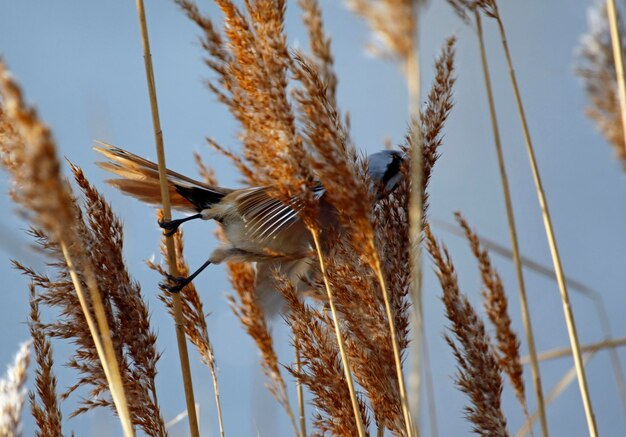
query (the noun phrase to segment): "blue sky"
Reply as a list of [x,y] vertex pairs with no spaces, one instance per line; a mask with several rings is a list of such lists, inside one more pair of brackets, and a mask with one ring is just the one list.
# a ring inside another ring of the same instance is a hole
[[[175,417],[184,407],[173,324],[155,297],[158,278],[143,261],[158,254],[159,231],[153,209],[104,185],[105,174],[94,165],[93,140],[103,140],[152,159],[155,155],[140,39],[134,2],[39,1],[0,2],[0,52],[54,132],[60,153],[82,167],[90,179],[103,191],[125,224],[125,260],[147,297],[163,354],[158,382],[165,419]],[[626,179],[612,151],[584,115],[585,95],[573,72],[575,47],[586,27],[588,1],[556,2],[533,1],[500,3],[552,214],[566,274],[588,284],[603,296],[616,337],[625,335],[626,245]],[[432,218],[451,221],[453,212],[460,209],[481,234],[508,245],[508,233],[475,35],[452,14],[445,2],[431,2],[421,21],[423,88],[426,92],[432,78],[433,61],[446,35],[458,36],[455,105],[445,131],[445,142],[430,187]],[[239,177],[228,161],[208,148],[203,140],[207,135],[236,150],[238,125],[202,84],[211,75],[203,64],[196,29],[169,1],[146,3],[168,167],[194,176],[193,151],[198,151],[215,170],[223,186],[239,185]],[[321,0],[327,28],[331,36],[339,79],[338,104],[351,114],[353,138],[361,149],[371,152],[381,149],[387,137],[395,144],[401,142],[407,126],[407,97],[403,77],[396,66],[367,55],[362,48],[369,38],[367,27],[336,1]],[[225,296],[231,292],[223,267],[218,265],[195,281],[210,314],[207,320],[217,359],[227,435],[290,435],[289,423],[264,388],[256,351],[228,307]],[[523,254],[550,266],[550,257],[495,23],[485,22],[487,45]],[[6,195],[0,195],[0,270],[3,304],[0,308],[0,363],[9,363],[20,342],[28,338],[26,319],[28,304],[27,281],[11,268],[9,258],[17,257],[40,266],[42,261],[29,250],[23,224]],[[467,435],[471,430],[461,413],[467,399],[451,383],[456,364],[442,337],[446,324],[440,300],[441,292],[427,260],[425,286],[426,328],[432,363],[440,436]],[[569,345],[556,284],[527,271],[526,279],[538,350]],[[619,436],[626,423],[606,352],[599,354],[588,365],[588,378],[600,432],[604,436]],[[553,435],[585,435],[586,426],[576,383],[548,408],[548,422]],[[439,230],[452,253],[464,292],[479,305],[480,277],[465,241]],[[193,353],[192,366],[203,435],[216,435],[217,428],[210,375]],[[121,432],[108,411],[96,411],[65,422],[65,430],[80,435],[114,436]],[[212,225],[205,222],[186,225],[186,254],[192,266],[200,265],[215,245]],[[592,301],[573,293],[572,304],[583,343],[603,339]],[[516,331],[522,332],[514,271],[509,261],[493,256],[510,295],[510,311]],[[307,46],[296,2],[289,1],[286,28],[292,46]],[[571,358],[541,364],[545,392],[572,366]],[[504,407],[512,434],[524,419],[508,386],[504,393]],[[272,325],[282,360],[291,360],[288,336],[279,319]],[[74,379],[69,369],[57,366],[61,388]],[[55,344],[56,363],[61,365],[70,348]],[[209,1],[202,5],[218,23],[221,15]],[[33,423],[27,411],[24,417],[25,436],[33,433]],[[172,428],[172,435],[186,435],[185,423]],[[8,191],[7,174],[1,173],[1,191]],[[75,397],[64,406],[65,419],[74,405]],[[527,390],[533,410],[532,387],[528,378]],[[425,435],[430,435],[428,420],[424,422]]]

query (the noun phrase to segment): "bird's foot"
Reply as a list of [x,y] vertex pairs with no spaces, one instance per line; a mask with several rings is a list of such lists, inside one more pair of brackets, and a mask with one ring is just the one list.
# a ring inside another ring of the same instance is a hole
[[170,293],[178,293],[186,286],[191,282],[191,279],[187,277],[175,276],[167,274],[167,283],[160,283],[159,286]]
[[163,220],[159,220],[158,223],[161,228],[164,229],[164,235],[169,236],[173,236],[171,235],[175,234],[179,227],[184,221],[180,219],[176,219],[174,220],[167,221]]

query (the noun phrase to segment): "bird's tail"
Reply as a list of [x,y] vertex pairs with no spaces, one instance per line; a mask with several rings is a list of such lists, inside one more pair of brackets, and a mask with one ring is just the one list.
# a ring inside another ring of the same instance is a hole
[[[161,197],[158,166],[154,163],[127,151],[105,143],[101,143],[93,149],[106,157],[108,161],[96,163],[102,168],[120,177],[107,180],[109,184],[119,189],[124,193],[145,202],[153,204],[161,204]],[[232,190],[213,186],[197,181],[167,169],[167,177],[171,206],[176,209],[199,212],[218,202]]]

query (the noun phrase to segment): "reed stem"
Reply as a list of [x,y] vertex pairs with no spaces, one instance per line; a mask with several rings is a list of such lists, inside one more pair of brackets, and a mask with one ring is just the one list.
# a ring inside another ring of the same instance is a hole
[[410,410],[402,368],[402,363],[400,353],[400,349],[392,310],[390,302],[389,295],[383,275],[379,258],[376,256],[374,268],[382,293],[385,306],[386,314],[388,321],[388,328],[390,333],[398,382],[400,396],[407,434],[410,436],[417,436],[419,435],[413,423]]
[[135,433],[132,424],[116,355],[112,344],[111,333],[101,296],[97,284],[94,273],[89,264],[85,263],[82,267],[96,318],[97,326],[92,317],[83,287],[65,241],[61,238],[60,244],[79,302],[92,337],[106,378],[109,384],[111,395],[121,422],[125,437],[133,437]]
[[319,239],[318,229],[313,228],[309,228],[313,238],[319,261],[320,268],[326,290],[334,326],[343,367],[352,405],[359,437],[364,437],[365,435],[363,423],[357,399],[351,372],[349,359],[345,349],[345,345],[342,332],[340,328],[338,316],[335,307],[334,299],[327,276]]
[[[164,220],[171,220],[171,208],[167,183],[163,136],[161,128],[151,54],[147,28],[147,24],[143,0],[137,0],[136,4],[138,12],[144,56],[154,131],[156,149],[158,160],[159,176]],[[181,304],[180,294],[175,292],[172,296],[176,334],[188,415],[190,432],[192,437],[199,437],[198,422],[196,413],[192,379],[190,368]],[[172,235],[165,238],[169,275],[178,276],[178,272],[174,242]]]
[[619,34],[618,17],[615,0],[607,0],[607,9],[613,52],[617,83],[618,84],[620,107],[621,111],[622,131],[624,138],[623,146],[626,150],[626,79],[624,71],[624,54],[622,44],[621,35]]
[[[306,420],[303,387],[298,377],[296,379],[296,387],[298,403],[299,420],[300,428],[300,433],[301,437],[307,437],[306,428]],[[294,339],[295,359],[295,364],[297,373],[300,374],[301,366],[301,362],[300,349],[298,343],[299,338],[295,337]]]
[[423,325],[422,296],[422,259],[421,242],[423,215],[423,145],[421,134],[420,111],[420,96],[421,76],[419,62],[419,47],[417,33],[414,37],[414,46],[408,55],[406,61],[406,76],[409,100],[409,114],[414,125],[412,132],[410,170],[412,180],[409,201],[409,226],[412,280],[410,288],[410,294],[414,308],[413,315],[413,343],[411,349],[412,361],[412,367],[409,377],[412,391],[415,397],[412,413],[419,427],[421,413],[422,357]]
[[475,14],[477,33],[479,42],[482,66],[489,107],[490,116],[498,162],[499,170],[504,197],[514,265],[516,272],[524,329],[526,334],[531,364],[531,371],[537,402],[540,424],[543,437],[549,437],[541,379],[532,324],[530,317],[523,273],[519,250],[518,238],[508,180],[503,154],[502,146],[497,117],[486,53],[480,13],[476,9]]
[[[580,349],[582,353],[596,352],[605,349],[614,349],[621,346],[626,346],[626,337],[622,337],[615,339],[606,339],[602,341],[586,345],[582,345]],[[572,355],[572,349],[567,347],[562,348],[558,348],[538,354],[538,359],[541,361],[551,360],[566,357]],[[522,357],[521,362],[528,365],[529,357]]]
[[597,428],[588,389],[587,380],[580,350],[579,341],[564,274],[559,254],[551,218],[546,197],[541,180],[536,160],[533,146],[520,93],[504,28],[500,15],[496,12],[496,18],[507,63],[511,82],[522,127],[527,151],[532,171],[545,228],[547,238],[555,270],[557,281],[559,288],[570,341],[572,348],[579,386],[590,436],[597,437]]

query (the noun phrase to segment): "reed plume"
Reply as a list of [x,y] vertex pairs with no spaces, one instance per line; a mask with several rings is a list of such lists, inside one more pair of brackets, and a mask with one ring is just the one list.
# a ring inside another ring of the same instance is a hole
[[493,350],[490,339],[486,332],[484,324],[465,295],[461,293],[455,269],[445,246],[440,246],[427,226],[425,232],[427,249],[431,256],[435,265],[435,270],[441,284],[446,315],[451,324],[450,331],[452,335],[445,334],[445,338],[452,350],[458,365],[455,381],[460,390],[470,398],[471,404],[465,408],[466,417],[473,427],[473,432],[486,437],[500,436],[504,437],[509,435],[506,426],[506,420],[501,408],[502,379],[497,357]]
[[[20,87],[11,76],[4,63],[0,60],[0,93],[2,100],[0,120],[4,126],[0,130],[5,133],[5,141],[0,144],[0,152],[3,162],[13,178],[12,199],[20,205],[22,213],[36,226],[40,228],[43,236],[45,232],[52,243],[57,245],[74,286],[87,326],[95,347],[126,436],[134,435],[119,366],[102,298],[94,271],[83,242],[79,238],[77,214],[72,195],[66,181],[61,175],[61,167],[56,155],[56,147],[50,130],[38,117],[36,110],[25,103]],[[93,317],[88,307],[88,296],[93,306]],[[85,283],[80,283],[79,274],[84,274]],[[83,291],[87,288],[89,296]]]
[[60,402],[57,392],[57,379],[53,371],[53,355],[51,342],[46,336],[45,330],[41,322],[35,287],[31,282],[30,289],[30,302],[31,310],[28,322],[32,338],[37,366],[35,379],[36,391],[29,392],[29,399],[31,407],[31,411],[37,425],[36,437],[62,437],[62,417],[60,409]]
[[[580,77],[589,100],[586,113],[595,123],[597,128],[611,146],[626,170],[626,145],[618,89],[618,85],[606,6],[605,2],[596,1],[595,5],[589,8],[587,15],[588,31],[581,38],[577,53],[578,59],[576,73]],[[620,16],[617,21],[618,25],[618,32],[622,39],[621,47],[624,47],[624,30],[622,21]]]
[[478,262],[484,288],[482,292],[484,309],[495,330],[495,337],[500,368],[507,374],[517,397],[527,416],[527,407],[523,377],[523,369],[520,358],[520,341],[511,326],[511,320],[508,313],[508,300],[499,273],[493,268],[488,251],[482,248],[479,239],[460,212],[455,212],[455,218],[464,231],[473,253]]
[[[157,371],[156,364],[160,356],[156,349],[156,335],[151,330],[149,322],[149,312],[141,294],[140,286],[130,278],[123,260],[123,234],[121,224],[105,200],[86,179],[81,169],[71,165],[75,180],[84,197],[84,213],[80,207],[77,199],[71,197],[69,206],[75,214],[75,236],[88,250],[88,260],[95,269],[94,273],[106,293],[103,297],[104,308],[111,331],[111,338],[120,367],[122,380],[130,403],[130,418],[134,426],[140,426],[148,435],[161,436],[166,434],[157,399],[155,380]],[[54,272],[54,276],[43,275],[15,261],[16,267],[23,271],[41,291],[34,299],[33,305],[43,305],[57,309],[61,317],[58,321],[36,325],[49,337],[69,340],[76,344],[76,351],[66,364],[78,372],[78,381],[70,386],[60,397],[64,399],[81,386],[89,386],[92,397],[81,400],[81,406],[73,412],[72,417],[98,407],[113,407],[113,401],[106,396],[109,386],[105,372],[100,362],[95,344],[89,331],[81,304],[75,292],[75,284],[59,243],[51,239],[44,229],[33,227],[30,231],[40,249],[50,258],[49,265]],[[77,279],[82,286],[85,279],[81,276]],[[89,304],[89,312],[94,311]]]
[[27,371],[30,360],[30,351],[29,353],[30,342],[25,342],[20,347],[16,355],[13,363],[7,370],[5,375],[0,381],[0,435],[8,437],[21,437],[21,418],[22,410],[26,397],[25,385],[27,376]]

